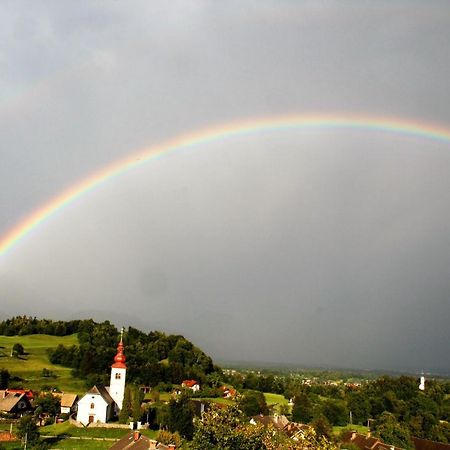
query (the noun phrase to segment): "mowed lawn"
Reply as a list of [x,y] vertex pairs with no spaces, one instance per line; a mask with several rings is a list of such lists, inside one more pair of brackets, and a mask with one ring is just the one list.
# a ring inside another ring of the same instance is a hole
[[264,394],[266,401],[267,405],[273,405],[277,404],[284,405],[288,405],[288,401],[284,396],[280,394],[268,393],[265,392]]
[[[64,423],[46,426],[40,428],[41,436],[54,436],[54,438],[47,438],[46,441],[50,444],[50,448],[66,450],[71,449],[83,449],[96,450],[109,449],[113,444],[115,440],[119,440],[131,431],[127,429],[99,428],[78,428],[65,421]],[[142,430],[142,434],[152,438],[156,438],[157,432],[152,430]]]
[[[264,395],[266,402],[268,406],[273,408],[277,413],[281,413],[281,406],[286,406],[287,408],[289,402],[283,395],[279,394],[269,393],[265,392]],[[290,406],[289,409],[290,411]]]
[[367,435],[369,428],[363,425],[359,425],[353,424],[354,425],[340,426],[333,426],[333,435],[334,433],[337,437],[338,436],[345,430],[352,430],[357,432],[361,434]]
[[[56,386],[61,390],[65,392],[84,393],[85,389],[84,382],[71,376],[71,369],[57,365],[51,364],[48,358],[47,349],[56,347],[60,344],[67,346],[78,345],[77,334],[66,336],[55,336],[36,334],[35,335],[19,336],[6,336],[0,335],[0,368],[6,368],[12,375],[19,376],[25,380],[21,383],[23,387],[36,390],[40,390],[44,385]],[[16,343],[20,343],[27,354],[20,358],[10,356],[12,348]],[[47,368],[56,375],[56,378],[42,376],[42,369]]]

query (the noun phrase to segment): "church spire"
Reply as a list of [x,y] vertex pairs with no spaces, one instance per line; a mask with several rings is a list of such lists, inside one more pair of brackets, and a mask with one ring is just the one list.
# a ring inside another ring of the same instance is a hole
[[114,364],[110,367],[115,368],[121,368],[126,369],[127,367],[125,363],[126,362],[126,358],[123,352],[124,348],[123,341],[123,332],[124,330],[122,326],[121,332],[121,336],[120,341],[117,347],[117,352],[114,358]]

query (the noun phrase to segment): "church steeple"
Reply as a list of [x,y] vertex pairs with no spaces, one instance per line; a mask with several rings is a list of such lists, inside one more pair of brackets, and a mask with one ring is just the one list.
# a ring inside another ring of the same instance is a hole
[[124,348],[123,341],[123,327],[121,330],[121,336],[120,341],[117,347],[117,352],[114,358],[114,362],[112,366],[110,367],[115,368],[119,368],[126,369],[127,367],[125,363],[126,361],[126,357],[123,352]]
[[123,399],[125,390],[126,367],[126,358],[124,353],[123,334],[123,329],[122,327],[120,340],[117,347],[117,352],[114,358],[114,362],[111,367],[111,376],[109,392],[111,396],[116,403],[119,410],[122,408]]

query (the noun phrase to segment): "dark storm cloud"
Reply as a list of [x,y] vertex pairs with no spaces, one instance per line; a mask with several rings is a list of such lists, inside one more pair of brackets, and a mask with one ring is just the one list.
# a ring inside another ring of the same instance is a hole
[[[449,367],[445,355],[448,342],[450,245],[449,230],[450,145],[417,138],[354,131],[345,133],[326,130],[319,133],[288,132],[235,138],[168,155],[107,183],[60,212],[18,244],[0,263],[2,310],[5,314],[26,313],[59,317],[93,316],[186,334],[217,358],[365,367],[424,369]],[[294,113],[338,112],[403,117],[446,125],[450,120],[448,80],[450,76],[449,7],[445,2],[174,2],[111,3],[97,2],[3,2],[0,6],[0,177],[0,230],[4,231],[64,188],[135,149],[153,144],[183,132],[239,118]]]

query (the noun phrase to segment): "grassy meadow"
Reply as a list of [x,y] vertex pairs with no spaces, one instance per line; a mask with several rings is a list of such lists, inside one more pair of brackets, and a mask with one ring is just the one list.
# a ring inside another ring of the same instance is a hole
[[[47,354],[47,348],[54,348],[60,344],[67,346],[74,345],[78,345],[77,334],[66,336],[54,336],[39,334],[34,335],[18,336],[6,336],[0,335],[0,368],[6,368],[13,376],[18,376],[24,380],[23,382],[17,382],[25,388],[30,388],[35,390],[39,390],[46,385],[55,386],[65,392],[82,393],[86,392],[83,380],[76,379],[71,376],[71,369],[57,365],[50,364]],[[12,348],[16,343],[20,343],[24,348],[26,355],[19,357],[10,357]],[[42,371],[45,368],[52,371],[55,377],[42,377]]]
[[[46,426],[40,428],[41,436],[46,436],[46,440],[51,444],[51,449],[81,449],[96,450],[107,449],[111,447],[116,439],[117,441],[130,432],[126,429],[100,428],[78,428],[64,421],[64,423]],[[152,438],[156,438],[157,432],[152,430],[141,430],[142,434]]]

